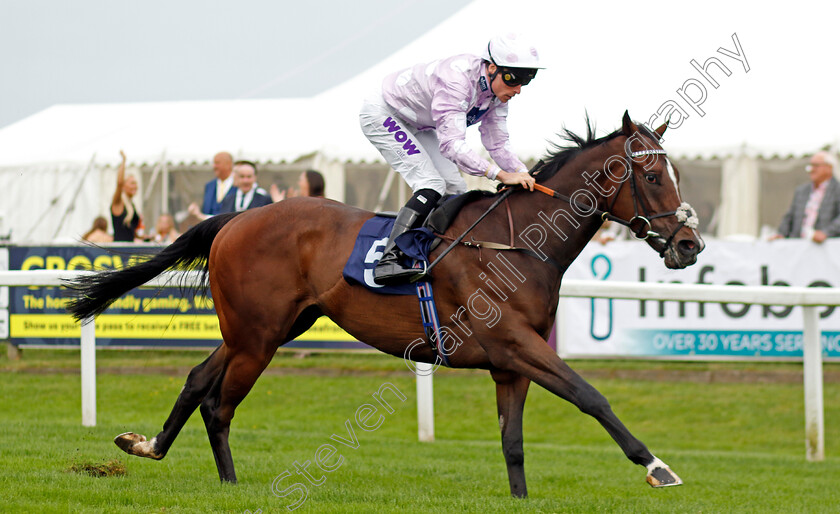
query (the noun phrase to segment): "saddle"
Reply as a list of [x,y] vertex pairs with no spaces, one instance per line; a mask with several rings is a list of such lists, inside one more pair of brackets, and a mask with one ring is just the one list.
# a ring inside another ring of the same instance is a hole
[[[420,227],[428,229],[437,234],[443,234],[450,226],[464,206],[483,198],[494,196],[497,193],[484,190],[471,190],[461,194],[444,196],[439,200],[434,208]],[[398,213],[391,211],[377,212],[376,215],[387,218],[395,218]]]
[[472,190],[459,195],[449,195],[442,198],[438,203],[433,211],[431,212],[422,226],[431,230],[437,234],[443,234],[449,227],[455,219],[462,208],[468,204],[483,198],[494,196],[496,193],[490,191],[480,190]]

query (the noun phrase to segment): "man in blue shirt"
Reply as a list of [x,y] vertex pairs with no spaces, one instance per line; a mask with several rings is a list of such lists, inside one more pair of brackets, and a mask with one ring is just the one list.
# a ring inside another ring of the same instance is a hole
[[198,217],[203,218],[221,213],[221,206],[226,197],[234,195],[237,188],[233,185],[234,179],[233,172],[233,156],[228,152],[218,152],[213,159],[213,170],[216,177],[205,185],[203,203],[199,211],[197,203],[192,203],[188,208],[189,213]]

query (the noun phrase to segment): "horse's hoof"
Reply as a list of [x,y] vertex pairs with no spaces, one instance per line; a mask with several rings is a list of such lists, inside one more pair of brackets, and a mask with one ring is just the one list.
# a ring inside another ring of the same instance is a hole
[[163,455],[159,455],[155,450],[154,446],[155,442],[154,437],[150,442],[144,435],[129,432],[118,435],[114,440],[114,443],[125,452],[131,455],[150,458],[157,460],[163,459]]
[[663,462],[656,458],[655,461],[648,466],[648,473],[646,479],[647,483],[656,488],[660,487],[675,486],[682,485],[682,480]]

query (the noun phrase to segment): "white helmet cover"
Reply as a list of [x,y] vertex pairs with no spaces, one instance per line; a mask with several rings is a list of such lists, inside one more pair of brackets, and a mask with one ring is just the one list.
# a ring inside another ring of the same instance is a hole
[[492,62],[498,66],[502,66],[514,68],[524,68],[545,69],[540,63],[538,53],[534,45],[525,37],[521,35],[512,33],[506,34],[493,37],[489,42],[484,52],[483,58],[488,61]]

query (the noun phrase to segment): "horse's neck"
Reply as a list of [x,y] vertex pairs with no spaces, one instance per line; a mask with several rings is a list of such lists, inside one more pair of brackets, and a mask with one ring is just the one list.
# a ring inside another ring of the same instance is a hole
[[[560,275],[564,272],[592,238],[602,224],[600,217],[585,208],[594,197],[600,208],[603,197],[591,180],[588,184],[583,172],[587,172],[586,159],[575,158],[560,169],[544,184],[564,197],[576,200],[571,202],[537,192],[521,195],[523,207],[520,212],[525,215],[519,225],[523,227],[519,235],[519,242],[532,247],[537,254],[548,256],[560,266]],[[533,248],[544,236],[545,240],[539,246],[539,251]]]

